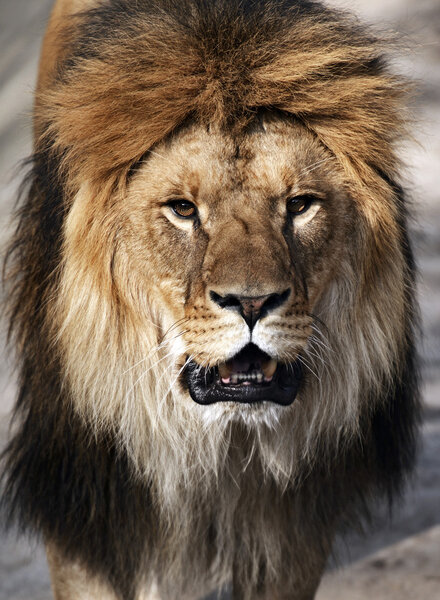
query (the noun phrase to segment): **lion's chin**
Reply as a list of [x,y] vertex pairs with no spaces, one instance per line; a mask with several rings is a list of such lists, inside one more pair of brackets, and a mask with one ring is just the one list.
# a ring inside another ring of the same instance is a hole
[[189,361],[182,375],[183,383],[188,390],[191,397],[197,404],[208,405],[221,402],[234,402],[242,404],[255,404],[265,402],[269,402],[284,406],[292,404],[299,390],[303,375],[300,360],[287,364],[278,363],[255,345],[251,343],[246,346],[236,355],[225,363],[221,363],[217,366],[206,368],[193,361]]

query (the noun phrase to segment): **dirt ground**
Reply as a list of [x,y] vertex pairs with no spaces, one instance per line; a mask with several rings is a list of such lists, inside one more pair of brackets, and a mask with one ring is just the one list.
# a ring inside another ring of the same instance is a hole
[[[405,148],[404,157],[407,166],[407,183],[413,197],[416,219],[412,225],[412,235],[421,272],[419,289],[424,336],[419,348],[423,367],[425,405],[421,450],[414,480],[390,522],[383,507],[378,507],[376,523],[367,537],[352,536],[337,543],[339,562],[330,564],[317,595],[317,600],[421,600],[440,600],[440,0],[331,0],[331,3],[353,10],[382,29],[397,31],[408,51],[396,63],[396,67],[417,81],[418,94],[414,105],[417,121],[415,139]],[[30,116],[40,42],[52,0],[0,0],[0,244],[7,238],[13,201],[17,191],[16,163],[30,152]],[[45,556],[38,543],[9,537],[0,542],[0,600],[49,600],[51,596]],[[15,393],[14,377],[6,351],[0,363],[0,445],[6,440],[8,420]]]

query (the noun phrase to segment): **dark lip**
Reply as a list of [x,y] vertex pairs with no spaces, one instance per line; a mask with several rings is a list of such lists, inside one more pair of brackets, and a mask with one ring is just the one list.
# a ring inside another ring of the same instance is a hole
[[244,385],[225,385],[220,382],[217,367],[205,368],[192,361],[188,363],[182,374],[183,383],[188,390],[191,397],[197,404],[208,405],[220,402],[234,402],[244,404],[254,404],[264,402],[270,402],[284,406],[292,404],[298,392],[302,380],[303,374],[300,360],[298,358],[295,362],[287,364],[278,363],[277,369],[270,383]]

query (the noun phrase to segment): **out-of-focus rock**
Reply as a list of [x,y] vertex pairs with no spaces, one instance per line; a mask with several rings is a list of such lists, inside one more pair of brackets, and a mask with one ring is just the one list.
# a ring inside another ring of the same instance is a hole
[[431,600],[440,599],[440,525],[378,552],[342,570],[329,572],[324,577],[315,600]]

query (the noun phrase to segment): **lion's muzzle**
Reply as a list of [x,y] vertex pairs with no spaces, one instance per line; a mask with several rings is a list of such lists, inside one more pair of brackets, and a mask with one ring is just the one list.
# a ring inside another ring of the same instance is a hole
[[256,345],[249,343],[240,352],[229,360],[216,366],[205,368],[190,360],[183,372],[183,379],[189,391],[191,398],[197,403],[205,405],[226,401],[250,404],[266,401],[286,406],[293,402],[298,392],[302,378],[302,370],[299,358],[294,363],[284,364],[278,362],[259,349]]

